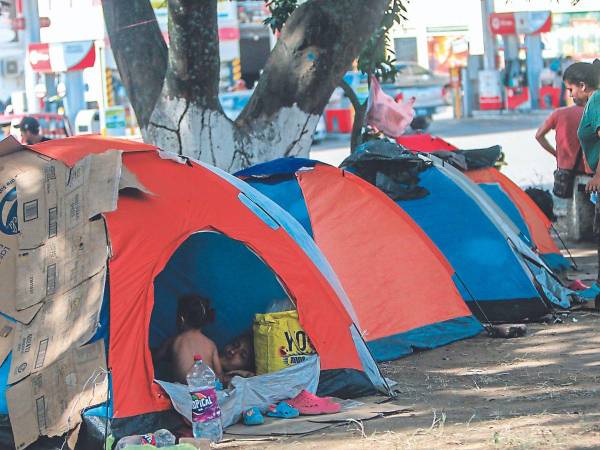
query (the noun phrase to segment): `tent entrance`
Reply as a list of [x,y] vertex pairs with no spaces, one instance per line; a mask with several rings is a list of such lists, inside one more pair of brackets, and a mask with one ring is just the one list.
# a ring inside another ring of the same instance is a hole
[[215,322],[205,327],[202,332],[213,340],[220,348],[238,336],[251,329],[255,314],[265,312],[276,302],[289,301],[289,297],[277,276],[258,256],[243,243],[230,238],[221,233],[213,231],[203,231],[192,235],[178,248],[154,282],[155,298],[149,333],[150,348],[156,348],[168,338],[176,334],[176,314],[178,297],[185,294],[196,293],[209,299],[216,312]]

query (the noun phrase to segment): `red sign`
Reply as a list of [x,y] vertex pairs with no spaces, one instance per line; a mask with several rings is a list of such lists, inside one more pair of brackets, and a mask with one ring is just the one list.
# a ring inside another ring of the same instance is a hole
[[513,13],[491,13],[489,22],[491,31],[494,34],[506,35],[507,34],[516,34],[516,26],[515,17]]
[[544,33],[551,31],[552,21],[550,11],[533,11],[529,12],[524,12],[494,13],[490,14],[489,21],[490,30],[494,34],[504,35],[523,34],[528,35]]
[[50,64],[49,43],[34,43],[29,45],[28,50],[28,59],[30,64],[34,71],[39,72],[44,72],[49,73],[53,71]]
[[34,71],[48,73],[64,72],[81,70],[93,66],[95,62],[95,47],[93,41],[83,41],[79,42],[53,43],[38,43],[30,44],[28,48],[28,59]]

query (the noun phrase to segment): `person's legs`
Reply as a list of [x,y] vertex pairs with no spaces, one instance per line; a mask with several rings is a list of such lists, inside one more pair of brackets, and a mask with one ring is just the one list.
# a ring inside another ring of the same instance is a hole
[[600,295],[600,202],[597,202],[595,206],[594,222],[593,226],[594,238],[596,242],[598,258],[597,278],[595,283],[587,289],[578,293],[582,297],[588,299],[594,299]]

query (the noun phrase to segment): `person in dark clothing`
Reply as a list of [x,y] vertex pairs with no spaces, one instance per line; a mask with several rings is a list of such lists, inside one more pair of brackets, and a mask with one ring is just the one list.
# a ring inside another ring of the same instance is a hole
[[45,137],[40,134],[40,125],[37,119],[33,118],[35,117],[25,116],[21,121],[15,128],[19,129],[21,134],[21,141],[23,144],[32,145],[37,144],[41,142],[49,141],[50,139]]

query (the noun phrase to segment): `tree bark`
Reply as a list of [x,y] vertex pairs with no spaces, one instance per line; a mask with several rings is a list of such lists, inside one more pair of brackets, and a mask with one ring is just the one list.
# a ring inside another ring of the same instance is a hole
[[145,128],[148,124],[155,105],[160,95],[167,67],[168,51],[149,0],[102,0],[102,4],[105,22],[111,46],[122,81],[126,89],[128,97],[136,114],[137,120],[141,128]]
[[[216,0],[169,0],[169,26],[170,44],[168,62],[164,83],[147,121],[140,121],[144,139],[163,149],[205,161],[229,171],[233,171],[255,163],[283,156],[308,156],[314,130],[321,114],[333,91],[374,30],[379,26],[388,0],[314,0],[304,3],[290,16],[266,65],[260,80],[248,104],[234,123],[225,116],[218,100],[218,88],[220,72]],[[143,39],[147,34],[139,33],[131,47],[137,46],[138,56],[129,51],[121,59],[125,72],[139,69],[134,65],[146,51]],[[137,116],[147,117],[149,101],[134,103]],[[102,0],[109,5],[126,12],[130,2],[114,0]],[[128,91],[141,88],[132,77],[133,86],[125,85]],[[151,70],[147,63],[141,67]]]
[[350,148],[352,153],[362,142],[362,129],[365,124],[365,118],[368,101],[362,104],[351,86],[343,79],[340,84],[346,96],[350,101],[354,109],[354,117],[351,135],[351,143]]

